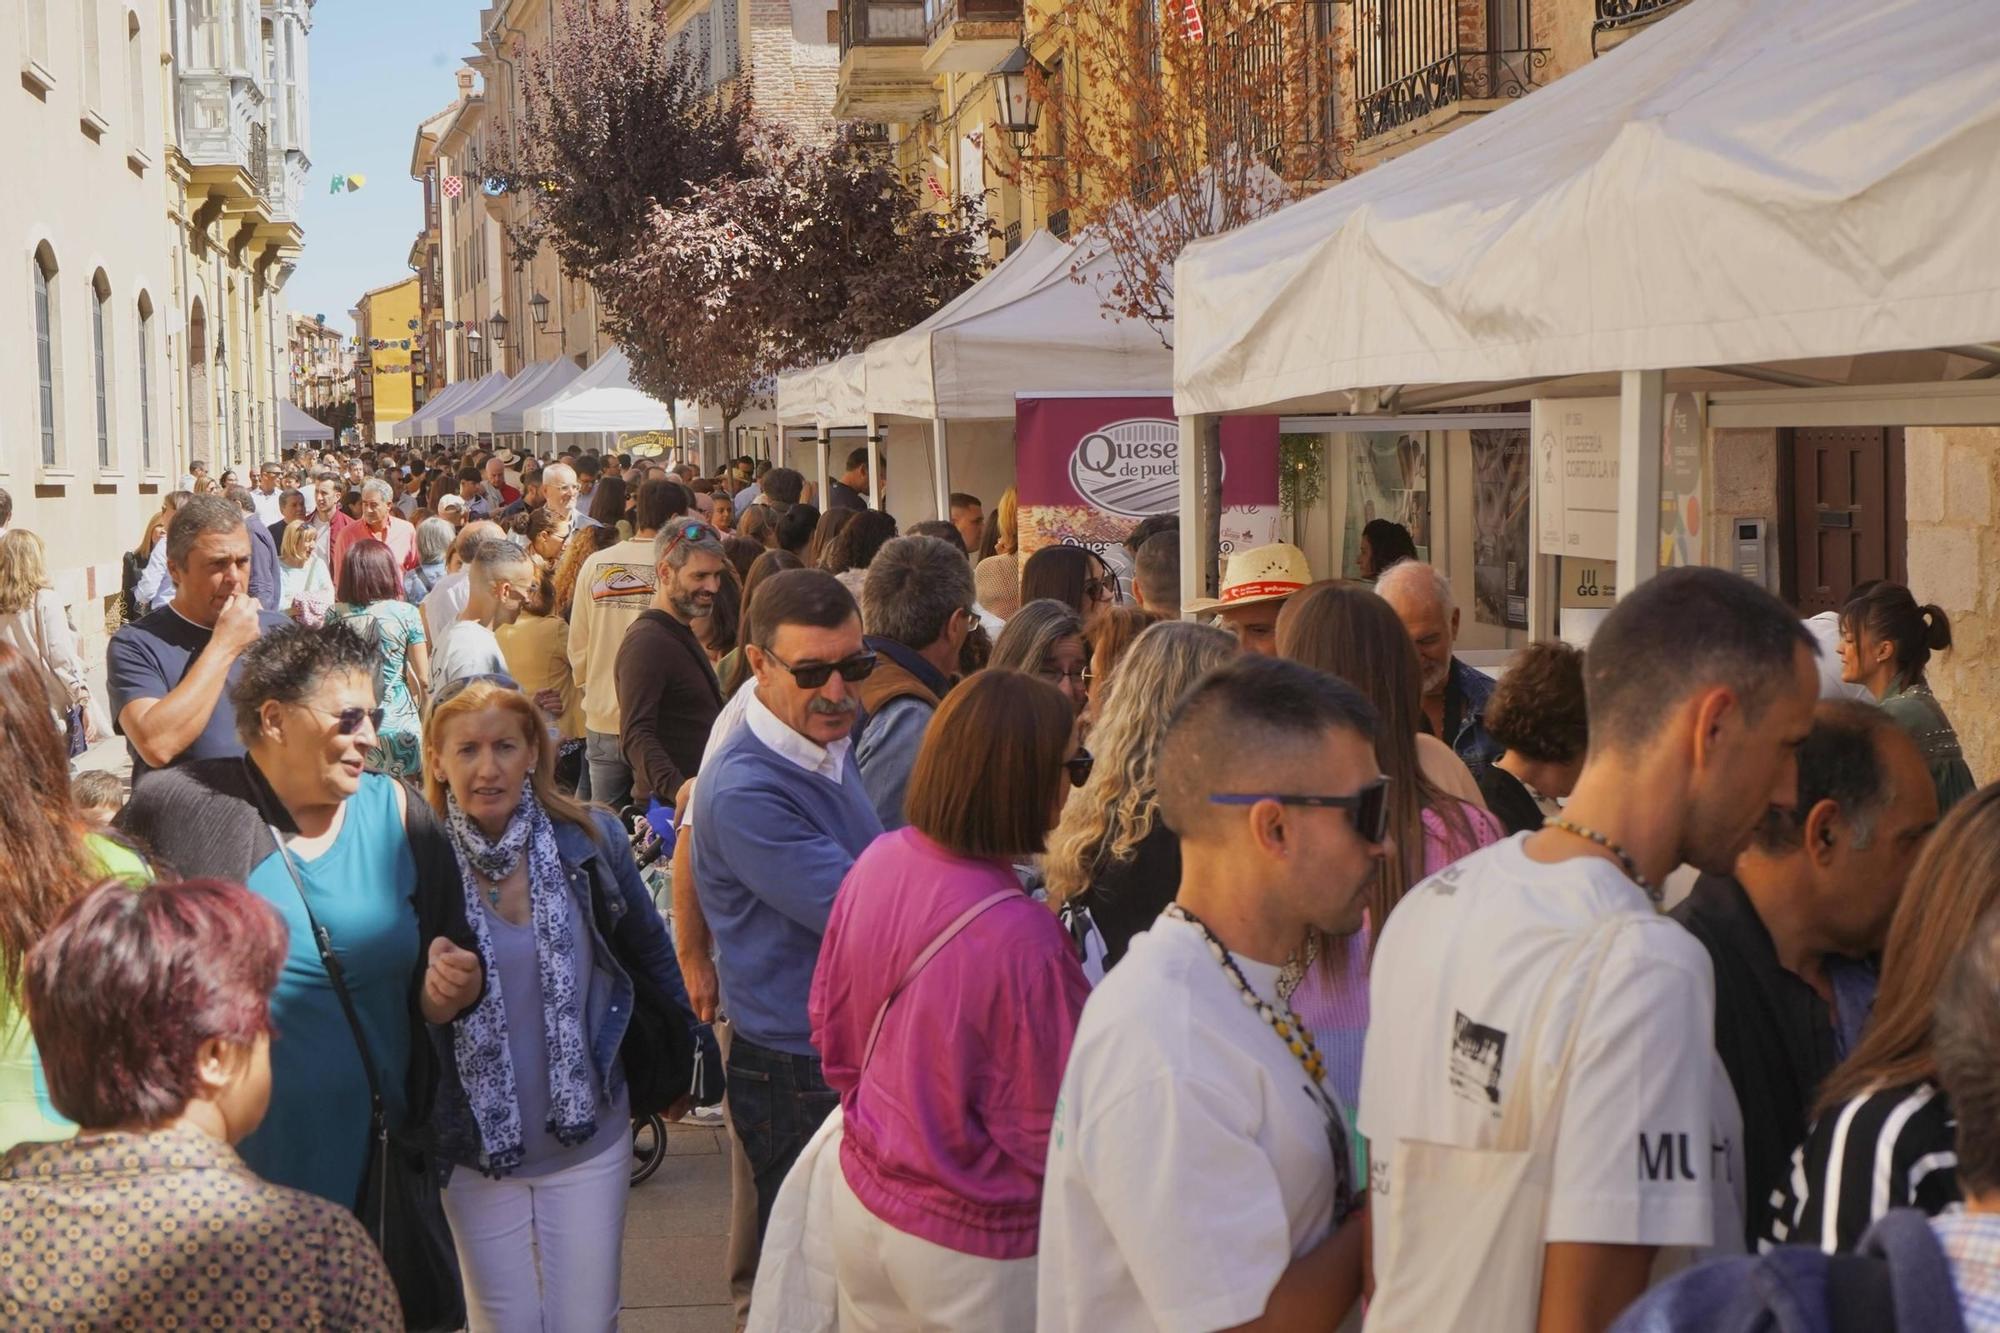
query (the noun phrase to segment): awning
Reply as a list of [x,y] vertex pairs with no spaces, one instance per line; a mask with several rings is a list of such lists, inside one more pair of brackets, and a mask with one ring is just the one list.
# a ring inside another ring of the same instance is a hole
[[459,423],[459,429],[476,434],[515,434],[525,431],[524,416],[527,410],[546,401],[575,379],[582,372],[568,357],[558,357],[529,366],[513,379],[506,389],[483,406],[469,409]]
[[1701,0],[1645,30],[1594,63],[1464,128],[1240,230],[1189,246],[1176,267],[1175,406],[1182,414],[1346,408],[1343,391],[1421,385],[1503,389],[1562,376],[1682,368],[1727,368],[1983,343],[2000,337],[2000,252],[1991,235],[2000,210],[2000,25],[1989,6],[1897,0]]
[[431,433],[447,437],[469,432],[470,428],[466,423],[470,413],[482,410],[506,391],[512,381],[504,372],[494,371],[482,379],[464,399],[433,415],[430,424]]
[[279,412],[282,443],[288,445],[314,440],[330,440],[335,437],[332,428],[312,418],[289,400],[279,400]]
[[863,426],[866,418],[866,354],[858,352],[818,365],[776,377],[775,412],[782,425]]
[[390,426],[388,432],[393,438],[414,439],[436,433],[429,427],[440,412],[449,411],[453,405],[462,401],[484,380],[461,380],[448,385],[409,417]]
[[631,381],[629,361],[622,349],[613,348],[551,398],[524,413],[524,429],[549,433],[635,432],[672,429],[672,420],[667,405],[636,387]]

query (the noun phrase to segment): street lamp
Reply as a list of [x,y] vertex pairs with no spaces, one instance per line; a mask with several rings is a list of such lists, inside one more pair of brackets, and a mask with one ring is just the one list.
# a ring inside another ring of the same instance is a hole
[[1056,160],[1056,155],[1033,155],[1028,152],[1039,129],[1042,109],[1041,102],[1035,95],[1035,82],[1046,82],[1046,73],[1023,46],[1018,46],[992,72],[999,82],[1000,125],[1010,135],[1020,161]]
[[530,299],[529,304],[532,318],[538,330],[545,330],[548,322],[550,302],[546,296],[537,291]]
[[506,330],[509,322],[502,313],[497,312],[490,317],[488,322],[495,348],[503,363],[506,351]]
[[467,329],[465,336],[469,351],[472,373],[483,373],[482,352],[484,337],[477,325]]

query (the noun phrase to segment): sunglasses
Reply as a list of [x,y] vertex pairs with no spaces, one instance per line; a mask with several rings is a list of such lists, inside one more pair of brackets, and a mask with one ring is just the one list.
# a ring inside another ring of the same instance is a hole
[[711,525],[697,522],[686,522],[675,527],[665,545],[660,548],[660,554],[662,558],[683,542],[720,544],[720,535]]
[[1081,788],[1086,784],[1094,768],[1094,756],[1087,750],[1079,750],[1077,754],[1063,761],[1063,766],[1073,788]]
[[379,734],[385,717],[385,710],[379,707],[371,709],[351,707],[335,712],[330,712],[305,704],[299,705],[315,715],[335,719],[337,733],[342,736],[351,736],[359,732],[364,722],[368,723],[373,731]]
[[1343,809],[1349,811],[1356,833],[1366,842],[1379,845],[1387,839],[1389,814],[1388,803],[1389,779],[1384,775],[1365,785],[1353,795],[1342,796],[1266,793],[1215,793],[1208,798],[1213,805],[1248,806],[1269,800],[1285,806]]
[[433,708],[455,698],[473,685],[482,684],[494,685],[518,692],[521,688],[518,682],[508,675],[500,673],[481,673],[457,678],[447,683],[432,698]]
[[877,667],[879,656],[872,652],[865,652],[834,663],[812,663],[796,666],[786,662],[776,654],[766,649],[765,653],[770,659],[789,672],[798,686],[803,689],[820,689],[837,672],[843,681],[852,683],[867,679]]
[[1121,593],[1121,584],[1115,573],[1108,573],[1102,578],[1087,579],[1083,585],[1084,593],[1092,600],[1104,600],[1117,601]]

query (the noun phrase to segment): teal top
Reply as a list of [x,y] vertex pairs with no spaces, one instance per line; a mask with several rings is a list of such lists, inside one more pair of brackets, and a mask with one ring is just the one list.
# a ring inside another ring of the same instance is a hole
[[[267,1181],[307,1191],[349,1208],[358,1202],[368,1146],[370,1111],[368,1084],[356,1045],[321,960],[297,891],[277,851],[253,867],[247,886],[279,911],[289,930],[289,948],[272,1001],[272,1101],[261,1127],[237,1146],[241,1156]],[[401,1126],[411,1054],[411,1008],[421,949],[415,904],[416,867],[392,778],[367,772],[357,793],[346,801],[333,844],[309,861],[293,856],[316,914],[332,941],[373,1054],[392,1126]]]
[[382,600],[363,608],[339,602],[327,614],[327,624],[346,623],[375,648],[374,681],[377,699],[385,714],[376,746],[367,759],[370,768],[398,777],[420,777],[422,718],[406,681],[405,666],[413,646],[427,641],[419,608],[405,601]]
[[1897,685],[1879,703],[1915,742],[1932,775],[1937,794],[1940,815],[1947,814],[1956,803],[1976,790],[1976,784],[1963,756],[1961,744],[1952,725],[1927,685],[1919,683],[1911,685]]

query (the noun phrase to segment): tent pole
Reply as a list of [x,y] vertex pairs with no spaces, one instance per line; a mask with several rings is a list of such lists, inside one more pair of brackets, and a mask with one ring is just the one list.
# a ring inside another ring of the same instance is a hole
[[823,419],[816,424],[817,497],[821,511],[825,511],[827,496],[830,438],[829,427]]
[[880,433],[879,418],[871,412],[867,415],[866,438],[868,481],[868,508],[879,510],[881,506],[879,468],[879,445]]
[[1621,375],[1617,533],[1617,592],[1621,597],[1659,572],[1661,511],[1664,372],[1659,370],[1625,371]]
[[[1202,537],[1208,530],[1206,511],[1208,499],[1202,464],[1209,418],[1202,416],[1179,417],[1180,436],[1178,470],[1179,529],[1183,536],[1180,546],[1181,605],[1210,595],[1207,585],[1207,558]],[[1192,614],[1184,613],[1185,618],[1194,619]]]
[[942,520],[949,520],[949,496],[951,492],[947,443],[946,424],[942,418],[935,418],[932,423],[937,517]]

